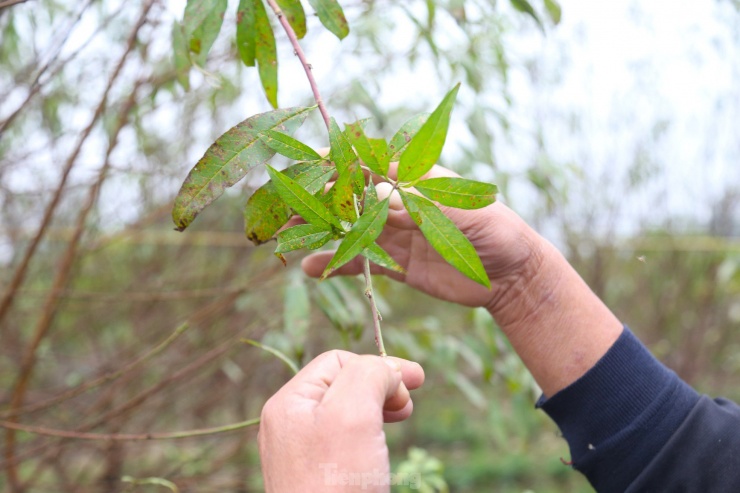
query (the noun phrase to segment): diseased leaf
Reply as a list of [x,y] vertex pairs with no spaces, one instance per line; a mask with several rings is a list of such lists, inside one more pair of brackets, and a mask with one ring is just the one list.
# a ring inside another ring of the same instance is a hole
[[435,205],[428,199],[400,190],[403,201],[410,215],[419,226],[424,236],[430,244],[443,258],[460,272],[476,282],[490,289],[490,281],[479,257],[472,244],[449,218]]
[[374,242],[381,233],[387,219],[389,207],[389,199],[385,199],[371,208],[367,209],[365,213],[360,217],[339,245],[336,252],[327,265],[320,279],[324,279],[334,271],[354,258]]
[[307,115],[314,107],[293,107],[255,115],[238,124],[221,136],[210,147],[188,175],[175,200],[172,217],[178,231],[184,230],[202,210],[222,194],[224,190],[238,182],[254,167],[265,162],[275,154],[259,137],[261,132],[278,129],[287,134],[292,134],[304,121]]
[[336,122],[332,117],[330,125],[329,134],[331,150],[330,156],[336,167],[340,177],[346,173],[350,173],[353,189],[355,194],[361,196],[365,186],[365,178],[352,146],[346,136],[340,129]]
[[476,209],[484,207],[491,204],[495,201],[495,195],[498,191],[497,187],[492,184],[460,178],[450,177],[440,177],[420,181],[416,183],[415,188],[426,197],[439,203],[446,206],[462,209]]
[[329,193],[331,194],[331,211],[342,220],[353,223],[357,220],[357,216],[355,208],[355,203],[354,192],[352,182],[352,175],[348,172],[340,173]]
[[238,51],[241,59],[245,65],[251,67],[255,66],[256,48],[256,23],[255,18],[256,2],[261,3],[261,0],[240,0],[237,12],[236,27],[236,38]]
[[[289,220],[293,213],[280,196],[270,180],[251,195],[244,209],[245,231],[246,237],[256,245],[264,243],[272,239],[276,232]],[[310,193],[314,194],[323,189],[334,173],[333,167],[323,166],[316,162],[297,163],[281,172],[293,179]]]
[[331,118],[329,131],[330,149],[330,156],[336,167],[339,174],[344,173],[349,167],[353,163],[358,159],[345,135],[340,129],[335,119]]
[[177,80],[184,90],[188,91],[190,87],[189,80],[189,73],[191,65],[183,26],[178,22],[174,22],[172,32],[173,56],[174,65],[177,75]]
[[301,4],[300,0],[277,0],[277,4],[293,29],[298,39],[302,39],[307,32],[305,12]]
[[192,60],[200,66],[204,65],[208,54],[220,31],[227,6],[227,0],[188,0],[184,12],[183,21],[184,31],[188,48],[193,55]]
[[404,274],[406,273],[406,270],[400,265],[384,250],[376,243],[373,243],[363,250],[361,253],[365,258],[378,265],[387,269]]
[[345,125],[345,132],[360,158],[373,172],[381,176],[387,176],[390,159],[388,145],[384,139],[378,139],[368,138],[360,121],[355,123]]
[[431,115],[427,113],[423,113],[415,116],[402,125],[402,126],[396,133],[391,140],[388,147],[391,154],[390,161],[398,161],[402,153],[406,148],[415,134],[416,134]]
[[544,0],[544,5],[553,24],[557,25],[560,23],[562,15],[562,10],[560,4],[555,0]]
[[544,27],[538,15],[528,0],[511,0],[511,4],[513,5],[515,9],[521,12],[525,13],[534,19],[539,27],[544,31]]
[[372,207],[378,203],[378,197],[376,188],[372,180],[370,180],[366,189],[364,200],[364,204],[363,208],[368,209]]
[[321,227],[326,231],[343,230],[342,226],[332,213],[327,209],[325,205],[293,180],[268,165],[267,170],[278,193],[285,202],[308,222],[317,226]]
[[328,30],[334,34],[341,40],[349,34],[349,27],[342,8],[336,0],[309,0],[310,5],[315,9],[320,21]]
[[313,224],[303,224],[289,228],[278,233],[277,238],[278,244],[275,253],[284,253],[303,248],[307,248],[314,249],[320,247],[331,239],[331,233]]
[[445,97],[412,139],[400,157],[398,168],[398,181],[409,182],[419,178],[429,171],[439,159],[446,137],[450,119],[450,115],[460,84],[458,83]]
[[262,138],[268,146],[280,154],[296,161],[305,161],[320,160],[321,156],[317,152],[307,145],[290,136],[280,132],[268,130],[264,132]]
[[274,108],[278,108],[278,102],[277,98],[278,88],[277,67],[278,67],[276,46],[273,31],[262,0],[255,0],[255,34],[256,38],[255,55],[262,85],[267,99]]

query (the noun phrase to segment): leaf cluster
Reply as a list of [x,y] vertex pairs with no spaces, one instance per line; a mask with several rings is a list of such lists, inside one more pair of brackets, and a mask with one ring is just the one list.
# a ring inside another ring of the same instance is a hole
[[[258,165],[265,164],[277,153],[295,162],[282,171],[266,164],[270,180],[249,197],[244,212],[246,236],[257,245],[277,239],[275,254],[285,263],[284,253],[301,249],[318,249],[333,240],[339,241],[336,251],[323,273],[323,279],[359,255],[382,267],[398,272],[405,271],[376,241],[384,228],[389,212],[389,197],[379,201],[374,182],[388,182],[399,192],[406,209],[423,234],[442,257],[466,276],[487,287],[491,285],[473,245],[437,205],[467,209],[482,208],[494,202],[497,189],[494,185],[461,178],[424,178],[440,157],[447,134],[451,113],[459,87],[458,83],[431,114],[414,117],[401,127],[390,140],[368,136],[365,129],[367,120],[346,124],[343,130],[332,118],[329,130],[330,153],[325,157],[292,136],[314,107],[300,107],[275,110],[250,117],[218,138],[188,175],[175,201],[173,219],[178,230],[183,231],[204,208]],[[285,227],[293,215],[299,215],[305,223]]]
[[[190,88],[189,75],[191,67],[203,68],[209,52],[221,30],[227,7],[227,0],[187,0],[182,22],[174,22],[172,32],[173,58],[180,85],[186,90]],[[278,108],[278,59],[274,31],[263,0],[240,0],[236,12],[236,45],[240,60],[248,67],[257,67],[265,96],[273,108]],[[337,0],[308,0],[323,26],[341,40],[349,34],[349,27],[343,10]],[[307,34],[307,15],[300,0],[265,0],[270,8],[280,17],[285,18],[298,40]]]

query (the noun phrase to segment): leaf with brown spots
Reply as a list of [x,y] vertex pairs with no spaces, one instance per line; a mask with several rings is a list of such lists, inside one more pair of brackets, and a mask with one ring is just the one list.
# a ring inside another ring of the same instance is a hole
[[498,191],[496,185],[461,178],[449,177],[440,177],[420,181],[414,186],[418,191],[428,198],[446,206],[462,209],[478,209],[491,204],[495,201],[495,196]]
[[352,176],[347,170],[343,173],[340,173],[338,177],[330,191],[331,197],[330,207],[332,212],[338,217],[343,220],[353,223],[357,220],[357,216],[355,208],[353,187],[352,182]]
[[315,107],[293,107],[255,115],[238,124],[216,140],[190,172],[183,184],[175,200],[172,215],[177,230],[181,231],[191,224],[199,213],[222,194],[224,190],[238,182],[253,168],[264,163],[274,155],[275,151],[268,147],[260,138],[261,131],[270,130],[278,130],[287,134],[293,134],[304,121],[307,115]]
[[320,279],[325,279],[332,272],[353,259],[369,246],[372,245],[381,233],[386,222],[389,209],[389,199],[387,198],[369,209],[361,216],[339,245],[336,252],[327,265]]
[[310,5],[315,9],[320,21],[328,30],[334,34],[341,40],[349,34],[349,27],[342,8],[336,0],[309,0]]
[[424,113],[416,116],[407,121],[396,133],[391,140],[388,147],[391,154],[390,161],[397,161],[413,137],[427,120],[430,114]]
[[[273,185],[272,181],[269,181],[252,194],[247,203],[244,210],[245,230],[245,236],[256,245],[264,243],[272,239],[277,231],[284,226],[294,213],[284,202]],[[324,190],[324,186],[331,178],[334,173],[334,168],[327,166],[323,166],[317,162],[297,163],[281,172],[291,178],[310,193],[314,194]]]
[[378,175],[385,177],[387,176],[390,159],[388,145],[384,139],[368,138],[365,133],[362,122],[358,122],[345,125],[345,133],[357,152],[360,158],[368,168]]
[[315,249],[327,243],[331,238],[331,233],[318,226],[311,224],[303,224],[289,228],[278,233],[277,238],[278,245],[275,251],[276,254],[289,252],[303,248]]
[[221,29],[224,15],[227,5],[227,0],[188,0],[183,17],[183,24],[185,39],[193,60],[198,66],[204,66],[207,56]]
[[305,12],[299,0],[277,0],[278,5],[293,29],[298,39],[303,38],[307,32]]

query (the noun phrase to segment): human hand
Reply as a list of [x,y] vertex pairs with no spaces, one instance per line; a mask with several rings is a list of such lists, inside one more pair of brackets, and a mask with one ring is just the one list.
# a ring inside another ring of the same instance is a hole
[[[386,275],[440,299],[470,306],[483,306],[496,314],[505,294],[524,277],[535,272],[543,240],[510,209],[498,202],[478,210],[463,210],[446,207],[439,207],[469,239],[480,256],[492,285],[491,291],[467,278],[444,260],[425,239],[420,230],[404,208],[399,195],[385,182],[377,186],[379,199],[391,196],[388,220],[378,242],[406,271],[404,275],[375,265],[371,266],[371,273]],[[333,255],[332,251],[323,251],[312,254],[303,260],[302,267],[309,276],[319,277]],[[354,275],[362,273],[364,260],[360,256],[336,271],[335,275]],[[424,178],[459,176],[451,171],[440,166],[434,166]],[[391,163],[391,176],[395,171],[395,163]]]
[[[411,416],[413,405],[408,392],[423,385],[424,372],[417,363],[391,357],[361,356],[349,352],[336,350],[320,355],[307,365],[269,400],[263,408],[259,434],[259,444],[266,493],[306,491],[388,491],[389,461],[383,423],[401,421]],[[363,484],[343,485],[338,473],[358,473]]]

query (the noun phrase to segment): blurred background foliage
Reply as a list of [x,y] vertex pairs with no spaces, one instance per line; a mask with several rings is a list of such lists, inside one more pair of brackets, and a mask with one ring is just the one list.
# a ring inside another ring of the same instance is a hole
[[[0,0],[0,403],[2,419],[59,430],[105,434],[168,432],[216,427],[257,417],[264,401],[292,375],[274,356],[241,341],[256,339],[303,363],[330,347],[373,352],[369,318],[358,278],[317,283],[301,276],[298,256],[289,256],[286,269],[264,248],[255,248],[243,237],[241,215],[247,193],[265,181],[265,173],[254,173],[204,212],[186,233],[174,233],[169,216],[172,200],[186,173],[216,137],[244,118],[268,109],[256,72],[240,65],[235,52],[233,1],[206,65],[191,69],[188,92],[178,85],[170,38],[173,22],[181,18],[184,1],[44,0]],[[387,135],[413,114],[428,110],[455,81],[464,81],[443,162],[465,175],[498,183],[504,199],[561,248],[590,285],[663,361],[703,392],[740,399],[735,381],[740,373],[740,182],[737,147],[726,159],[720,187],[691,205],[705,214],[688,215],[663,206],[666,191],[684,171],[672,167],[661,140],[673,121],[655,118],[642,138],[613,143],[591,138],[588,120],[574,107],[553,115],[546,99],[563,75],[526,46],[558,36],[553,2],[533,3],[537,22],[519,2],[444,0],[404,3],[375,0],[343,1],[352,32],[341,44],[311,16],[304,45],[332,113],[341,120],[372,116],[377,132]],[[423,363],[428,384],[417,393],[414,419],[387,428],[394,469],[423,472],[427,490],[524,492],[592,491],[586,482],[565,465],[569,454],[554,425],[532,407],[539,391],[487,314],[432,300],[384,279],[376,281],[389,353]],[[174,440],[129,441],[75,440],[23,432],[3,432],[0,489],[25,492],[210,491],[261,491],[255,427],[233,432]],[[310,104],[310,93],[284,35],[276,29],[280,67],[280,106]],[[314,114],[299,134],[317,147],[327,145],[321,122]],[[730,34],[740,38],[736,1],[719,1]],[[628,105],[612,123],[615,130],[632,126],[639,108]],[[716,99],[719,109],[740,108],[738,90]],[[531,87],[532,101],[521,102],[520,81]],[[567,160],[557,151],[563,146],[576,147]],[[516,167],[505,158],[519,152]],[[726,60],[739,75],[737,59]],[[638,90],[661,91],[648,83]]]

